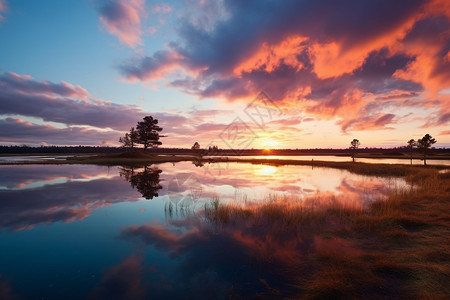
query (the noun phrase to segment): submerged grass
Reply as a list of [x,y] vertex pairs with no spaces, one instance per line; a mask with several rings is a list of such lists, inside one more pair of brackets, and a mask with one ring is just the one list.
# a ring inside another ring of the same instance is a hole
[[[441,173],[433,168],[399,168],[412,188],[396,188],[390,192],[387,198],[374,201],[366,208],[345,206],[338,203],[331,203],[317,207],[309,206],[298,200],[281,197],[272,197],[258,204],[243,206],[231,203],[223,204],[216,198],[205,206],[204,217],[206,221],[226,227],[238,224],[240,228],[257,228],[264,231],[264,241],[280,240],[279,246],[292,248],[293,238],[282,239],[287,235],[296,236],[295,243],[304,243],[309,240],[309,246],[295,246],[296,251],[289,255],[294,256],[303,250],[301,259],[302,263],[286,280],[298,290],[298,298],[339,298],[404,298],[409,297],[431,299],[439,299],[450,298],[450,221],[450,173]],[[306,267],[310,272],[300,271]]]

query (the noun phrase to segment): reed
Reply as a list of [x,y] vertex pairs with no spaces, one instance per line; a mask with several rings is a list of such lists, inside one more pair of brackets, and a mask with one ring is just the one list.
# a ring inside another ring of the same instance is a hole
[[[313,205],[311,201],[305,203],[299,199],[271,195],[257,203],[250,203],[244,206],[236,203],[220,203],[218,198],[205,205],[204,217],[207,222],[221,225],[225,228],[257,228],[264,230],[265,240],[273,241],[289,235],[291,248],[294,241],[314,240],[314,246],[309,247],[302,255],[302,265],[290,267],[299,270],[310,270],[307,278],[304,271],[292,272],[286,279],[298,289],[298,298],[331,298],[335,299],[362,298],[401,298],[412,297],[436,299],[450,298],[450,250],[448,246],[450,234],[450,176],[448,172],[443,173],[434,168],[411,168],[401,166],[390,173],[402,174],[411,187],[407,188],[393,187],[387,196],[373,202],[366,208],[318,199],[315,203],[321,205]],[[274,258],[266,253],[267,262]],[[379,172],[376,167],[370,172]]]

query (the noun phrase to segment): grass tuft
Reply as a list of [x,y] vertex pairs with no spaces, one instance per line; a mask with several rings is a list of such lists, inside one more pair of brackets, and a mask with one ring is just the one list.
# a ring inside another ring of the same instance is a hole
[[[407,188],[394,187],[385,198],[374,201],[366,208],[346,205],[331,201],[321,201],[304,203],[300,199],[271,196],[258,203],[251,203],[245,206],[234,203],[222,203],[216,198],[205,206],[205,219],[228,228],[257,228],[264,233],[264,242],[279,240],[285,245],[299,250],[283,254],[292,256],[289,260],[293,269],[308,270],[309,277],[292,274],[287,278],[298,290],[298,298],[350,299],[363,298],[375,299],[380,298],[400,298],[417,297],[427,299],[450,298],[450,251],[448,247],[450,232],[450,199],[449,195],[450,175],[433,168],[400,168],[388,173],[402,174],[411,187]],[[265,249],[268,261],[272,261],[274,257],[269,250]],[[289,236],[289,242],[283,240]],[[301,259],[297,257],[301,252]],[[310,205],[316,203],[321,205]]]

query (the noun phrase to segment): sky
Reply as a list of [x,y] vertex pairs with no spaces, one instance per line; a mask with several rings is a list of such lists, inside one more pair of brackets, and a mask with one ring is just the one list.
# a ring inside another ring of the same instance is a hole
[[0,145],[99,145],[117,146],[119,138],[145,116],[150,115],[158,119],[166,137],[162,138],[163,147],[191,147],[197,140],[202,148],[214,145],[227,149],[258,148],[348,148],[352,139],[358,138],[362,147],[386,147],[403,146],[412,138],[416,140],[428,133],[438,140],[434,147],[450,147],[450,0],[419,1],[359,0],[338,1],[200,0],[163,1],[137,0],[76,0],[52,1],[0,0]]

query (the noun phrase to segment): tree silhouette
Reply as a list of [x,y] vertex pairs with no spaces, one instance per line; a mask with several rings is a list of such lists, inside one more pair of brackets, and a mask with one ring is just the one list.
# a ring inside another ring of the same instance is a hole
[[437,142],[435,138],[432,138],[432,136],[428,134],[426,134],[423,138],[418,140],[417,142],[417,146],[419,150],[423,153],[424,157],[423,159],[424,161],[424,165],[426,165],[426,155],[431,153],[431,146],[435,143]]
[[352,152],[352,159],[354,163],[355,161],[355,157],[357,148],[360,146],[360,143],[358,139],[354,139],[349,143],[351,144],[350,149],[354,150]]
[[122,167],[120,171],[120,176],[125,178],[126,180],[130,182],[131,186],[139,191],[144,198],[148,199],[152,199],[159,196],[158,191],[163,187],[159,184],[160,180],[160,173],[162,173],[162,170],[148,166],[144,166],[144,171],[139,172],[135,172],[135,169],[131,167]]
[[199,150],[200,148],[200,144],[197,142],[195,142],[191,148],[193,150]]
[[407,148],[410,150],[410,156],[411,164],[412,166],[412,161],[413,149],[416,145],[416,143],[414,139],[411,139],[407,142],[408,144]]
[[144,151],[149,147],[156,148],[157,146],[163,144],[159,140],[161,136],[160,133],[162,130],[162,128],[158,126],[158,120],[150,116],[143,117],[143,121],[137,123],[136,130],[138,134],[137,143],[144,145]]
[[133,126],[128,134],[127,132],[124,137],[120,137],[119,140],[123,147],[128,148],[132,150],[134,149],[135,145],[138,140],[138,133]]

